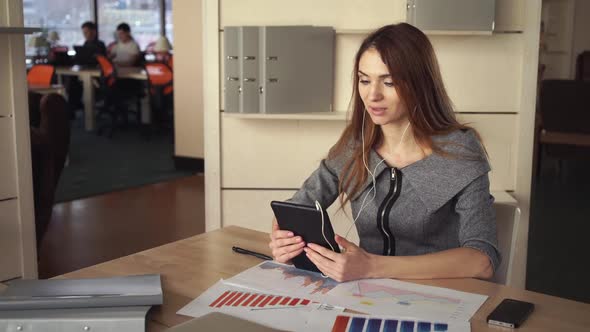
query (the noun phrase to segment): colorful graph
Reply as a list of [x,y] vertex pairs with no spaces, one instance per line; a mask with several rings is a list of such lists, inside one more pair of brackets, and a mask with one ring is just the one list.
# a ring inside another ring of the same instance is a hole
[[388,286],[375,284],[363,281],[358,281],[355,286],[356,290],[353,290],[353,296],[376,299],[391,298],[396,298],[399,304],[410,305],[413,303],[429,301],[437,304],[446,304],[459,305],[461,300],[449,297],[417,292],[404,289],[400,289]]
[[293,279],[297,279],[301,283],[298,283],[300,287],[304,288],[311,287],[309,294],[325,294],[338,285],[338,283],[332,279],[324,277],[319,273],[298,269],[293,266],[289,266],[275,263],[268,260],[257,267],[263,270],[278,270],[282,272],[282,279],[286,281]]
[[364,331],[369,332],[377,332],[381,331],[386,332],[414,332],[415,327],[417,332],[440,332],[449,331],[449,326],[445,323],[428,322],[424,321],[400,320],[392,319],[372,318],[364,316],[350,316],[338,315],[332,327],[332,332],[360,332]]
[[227,290],[221,295],[209,304],[209,307],[221,308],[222,307],[243,307],[256,308],[279,307],[307,306],[311,300],[304,299],[270,295],[257,293],[252,293],[236,291],[231,291]]

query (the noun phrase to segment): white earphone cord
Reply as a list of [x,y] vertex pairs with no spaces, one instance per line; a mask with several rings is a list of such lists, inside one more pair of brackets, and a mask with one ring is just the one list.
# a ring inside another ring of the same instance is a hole
[[[362,155],[363,163],[367,172],[371,175],[372,181],[372,187],[367,193],[361,203],[361,206],[357,215],[353,220],[345,234],[345,239],[348,239],[348,235],[352,228],[355,224],[364,208],[375,199],[376,195],[376,182],[375,173],[379,165],[385,161],[385,157],[377,164],[372,173],[368,166],[365,157],[364,128],[366,109],[363,113],[363,119],[361,129],[362,151]],[[402,134],[400,140],[396,146],[391,152],[393,154],[394,151],[397,150],[402,142],[410,123],[408,123]],[[370,192],[374,193],[370,201],[366,202],[367,197],[372,193]]]

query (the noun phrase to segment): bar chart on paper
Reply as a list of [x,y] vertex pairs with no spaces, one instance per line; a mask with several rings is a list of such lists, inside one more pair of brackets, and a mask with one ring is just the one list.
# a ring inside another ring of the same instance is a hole
[[466,322],[451,322],[433,321],[411,318],[406,318],[390,316],[371,316],[355,314],[338,313],[326,320],[326,315],[312,314],[308,323],[309,330],[340,332],[439,332],[470,332],[470,323]]
[[219,308],[224,307],[234,307],[263,308],[291,307],[296,306],[305,306],[309,304],[311,300],[297,298],[293,298],[286,296],[279,296],[256,293],[252,293],[236,291],[230,291],[226,291],[209,304],[209,307]]
[[381,331],[386,332],[415,332],[429,332],[433,331],[440,332],[444,332],[449,331],[449,326],[445,323],[435,323],[420,321],[389,319],[358,317],[338,316],[332,328],[332,332],[360,332],[364,331],[369,332],[377,332]]
[[177,312],[179,314],[194,317],[199,317],[212,312],[220,312],[245,319],[282,330],[294,330],[298,331],[307,330],[307,317],[312,313],[317,313],[319,317],[332,317],[343,312],[344,308],[332,306],[316,302],[304,297],[292,295],[283,295],[270,292],[261,292],[251,288],[239,287],[227,284],[223,281],[219,281]]

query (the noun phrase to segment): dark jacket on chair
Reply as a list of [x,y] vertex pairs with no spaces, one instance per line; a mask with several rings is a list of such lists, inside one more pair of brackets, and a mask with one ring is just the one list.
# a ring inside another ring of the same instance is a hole
[[39,245],[50,221],[55,194],[59,178],[63,169],[68,152],[70,140],[70,128],[69,117],[66,110],[66,101],[60,94],[51,94],[43,96],[35,93],[29,93],[29,101],[31,124],[31,149],[34,195],[35,217],[37,244]]

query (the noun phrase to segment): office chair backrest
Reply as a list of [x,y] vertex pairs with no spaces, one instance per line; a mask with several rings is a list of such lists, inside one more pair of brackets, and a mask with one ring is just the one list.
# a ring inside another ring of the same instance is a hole
[[173,73],[171,69],[166,64],[160,63],[149,63],[144,66],[148,76],[148,83],[150,87],[150,94],[156,94],[159,89],[163,95],[167,95],[173,92]]
[[590,82],[571,80],[546,80],[542,82],[540,92],[540,108],[543,124],[543,129],[547,131],[558,132],[571,133],[590,134],[590,94]]
[[112,87],[115,83],[116,79],[115,74],[115,68],[111,61],[109,59],[102,55],[96,55],[96,58],[98,62],[101,72],[101,77],[103,81],[104,85],[105,83],[107,87]]
[[584,51],[577,56],[576,63],[576,80],[589,81],[590,81],[590,51]]
[[173,72],[174,69],[173,64],[173,56],[171,53],[168,58],[167,64]]
[[497,283],[502,284],[515,286],[512,281],[514,276],[512,274],[514,258],[516,254],[515,250],[517,239],[517,232],[520,220],[520,210],[516,205],[501,203],[494,203],[494,208],[496,212],[497,225],[498,245],[502,258],[502,261],[499,267],[498,267],[492,280]]
[[51,65],[34,65],[27,74],[27,80],[28,84],[33,85],[50,85],[55,71],[55,68]]

